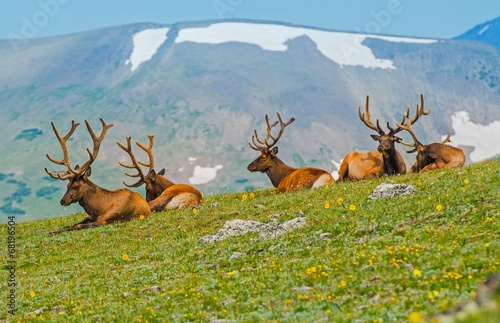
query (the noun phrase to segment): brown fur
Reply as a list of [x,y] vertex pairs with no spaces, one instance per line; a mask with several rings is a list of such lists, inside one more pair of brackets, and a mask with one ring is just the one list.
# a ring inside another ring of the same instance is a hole
[[339,176],[338,181],[351,180],[359,180],[376,178],[384,175],[382,155],[379,151],[375,152],[361,153],[354,151],[350,151],[344,158],[339,169]]
[[202,194],[197,190],[191,186],[186,184],[174,184],[163,191],[161,195],[148,203],[151,210],[154,211],[160,211],[170,209],[181,209],[187,207],[193,206],[197,206],[202,204]]
[[84,209],[88,215],[82,221],[71,226],[65,227],[51,233],[56,234],[61,232],[82,229],[118,222],[127,221],[142,216],[146,217],[150,215],[151,211],[147,203],[140,194],[124,188],[113,191],[106,190],[92,183],[88,178],[87,171],[90,176],[90,167],[83,176],[79,178],[70,179],[67,191],[61,200],[61,205],[66,206],[78,202]]
[[427,145],[421,145],[417,150],[418,153],[415,162],[408,173],[414,173],[443,168],[454,168],[463,166],[465,162],[465,156],[462,149],[450,146],[440,143],[434,143]]
[[317,168],[307,167],[298,169],[288,166],[281,161],[276,155],[278,151],[277,147],[275,147],[268,153],[262,152],[260,156],[248,165],[247,169],[252,172],[258,172],[266,173],[270,179],[273,185],[277,188],[278,192],[287,192],[316,187],[323,187],[327,185],[332,185],[336,182],[331,175],[327,171]]

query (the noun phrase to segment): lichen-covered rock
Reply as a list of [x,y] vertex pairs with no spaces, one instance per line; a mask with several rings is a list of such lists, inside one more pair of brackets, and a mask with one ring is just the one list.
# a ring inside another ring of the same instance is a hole
[[272,238],[300,227],[305,224],[306,218],[301,217],[290,220],[280,224],[278,220],[275,217],[266,222],[260,222],[248,220],[247,221],[238,219],[226,222],[218,232],[198,239],[200,243],[210,243],[223,240],[231,236],[242,235],[252,232],[259,232],[259,238]]
[[370,199],[391,198],[407,195],[413,194],[416,190],[412,185],[404,184],[397,184],[383,183],[376,187],[369,196]]

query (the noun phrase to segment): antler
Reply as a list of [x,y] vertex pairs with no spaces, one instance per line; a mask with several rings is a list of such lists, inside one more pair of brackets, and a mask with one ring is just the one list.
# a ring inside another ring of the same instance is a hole
[[446,137],[446,138],[441,141],[441,144],[444,144],[448,142],[451,142],[450,138],[451,134],[451,132],[449,132]]
[[[277,113],[278,119],[279,120],[270,125],[269,119],[267,113],[265,116],[267,127],[267,134],[264,140],[259,139],[256,129],[254,129],[254,135],[252,135],[252,139],[253,147],[251,143],[248,145],[253,149],[259,151],[266,151],[273,147],[277,143],[281,136],[286,126],[292,123],[296,119],[292,117],[288,122],[284,123],[279,113]],[[278,121],[280,124],[280,129],[277,135],[273,136],[271,133],[272,128],[278,124]],[[271,143],[268,142],[269,139],[273,139]]]
[[[427,111],[424,111],[424,99],[422,94],[420,94],[420,107],[417,103],[416,108],[416,113],[410,120],[409,115],[409,109],[408,107],[404,116],[402,124],[396,123],[399,129],[404,129],[408,131],[411,135],[414,140],[413,144],[400,141],[401,144],[411,147],[415,148],[407,151],[408,153],[412,153],[416,151],[418,147],[423,146],[418,140],[414,131],[411,126],[413,124],[418,120],[420,116],[430,114],[431,110],[427,108]],[[442,142],[445,143],[449,141],[449,137],[452,133],[449,133],[447,138]]]
[[102,118],[100,118],[103,128],[100,135],[97,137],[93,130],[86,119],[85,122],[87,128],[92,138],[94,145],[92,153],[87,147],[87,151],[89,155],[89,159],[80,167],[77,166],[75,169],[71,168],[69,161],[69,155],[66,142],[68,138],[72,135],[79,123],[75,123],[73,119],[70,131],[63,137],[61,137],[53,122],[51,122],[54,131],[60,143],[63,154],[63,160],[57,160],[51,157],[47,154],[47,158],[54,163],[61,165],[65,165],[67,171],[60,173],[52,173],[45,167],[45,171],[53,178],[62,180],[78,176],[86,171],[94,161],[98,154],[100,145],[106,134],[108,129],[114,125],[112,124],[106,124]]
[[60,144],[63,154],[63,159],[59,160],[54,159],[48,154],[45,156],[52,162],[59,165],[65,165],[67,170],[65,172],[57,173],[50,172],[47,168],[44,168],[47,174],[51,176],[52,178],[57,179],[65,180],[66,179],[75,176],[71,170],[69,163],[69,154],[66,143],[69,138],[73,133],[80,123],[76,123],[72,120],[71,128],[67,134],[63,138],[59,133],[54,123],[55,122],[51,122],[52,127],[55,134]]
[[85,120],[85,123],[88,130],[91,136],[94,145],[92,153],[88,148],[86,149],[89,155],[89,160],[84,163],[78,170],[78,174],[80,174],[84,172],[94,161],[97,156],[99,151],[100,145],[106,134],[108,129],[112,127],[114,125],[112,124],[106,124],[102,117],[100,120],[103,127],[99,136],[96,136],[93,130],[89,124],[87,120]]
[[[430,114],[431,110],[424,111],[424,99],[422,94],[420,94],[420,107],[417,103],[416,108],[416,113],[410,121],[409,116],[409,107],[407,107],[406,111],[403,116],[401,123],[396,122],[397,128],[392,128],[388,121],[387,126],[390,131],[389,134],[393,135],[399,132],[405,128],[400,127],[401,124],[405,123],[405,121],[408,117],[410,124],[414,124],[420,116]],[[366,99],[365,113],[361,113],[361,107],[358,107],[358,114],[360,118],[365,124],[368,127],[373,130],[377,131],[380,135],[384,135],[386,133],[381,129],[378,118],[376,121],[376,127],[371,121],[371,116],[369,110],[369,95]]]
[[376,126],[372,123],[371,119],[371,115],[369,111],[369,97],[367,94],[366,98],[365,109],[365,113],[361,113],[361,108],[359,105],[358,110],[358,114],[361,120],[365,125],[371,129],[377,131],[380,135],[384,135],[385,133],[381,128],[379,124],[379,120],[377,118],[376,122]]
[[407,151],[408,153],[412,153],[416,151],[417,151],[418,148],[423,146],[423,144],[422,143],[418,141],[417,137],[411,125],[412,124],[409,119],[408,114],[405,114],[403,124],[395,123],[399,127],[397,128],[403,129],[409,132],[412,137],[414,141],[414,143],[409,143],[402,141],[399,142],[402,144],[410,147],[414,147],[414,149],[408,150]]
[[150,172],[154,167],[154,158],[152,152],[153,141],[154,135],[148,135],[149,139],[149,146],[147,147],[136,141],[136,144],[147,153],[150,161],[148,164],[136,160],[134,153],[132,152],[131,141],[130,143],[131,137],[129,136],[126,137],[127,143],[127,147],[117,141],[117,145],[121,147],[125,151],[129,154],[129,155],[133,164],[127,165],[120,162],[118,164],[126,168],[131,169],[135,168],[137,170],[137,174],[130,174],[125,171],[125,175],[132,177],[139,177],[139,179],[136,183],[132,184],[128,184],[124,182],[122,183],[129,187],[138,187],[142,185],[145,181],[145,176],[140,166],[141,165],[149,168]]

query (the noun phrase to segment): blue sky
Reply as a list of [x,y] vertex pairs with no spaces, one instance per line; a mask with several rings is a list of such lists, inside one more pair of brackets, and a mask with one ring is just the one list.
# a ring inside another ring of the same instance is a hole
[[479,24],[500,16],[500,0],[459,1],[455,0],[354,0],[348,1],[326,0],[288,1],[280,0],[100,0],[23,0],[19,1],[2,1],[0,13],[0,39],[16,37],[24,38],[43,37],[78,32],[106,27],[141,22],[152,22],[168,24],[181,21],[211,20],[225,18],[239,18],[276,21],[335,30],[363,32],[415,37],[452,38]]

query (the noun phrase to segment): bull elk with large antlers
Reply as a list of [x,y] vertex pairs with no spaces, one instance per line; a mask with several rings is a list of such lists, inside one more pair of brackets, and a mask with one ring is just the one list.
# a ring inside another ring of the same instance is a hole
[[450,141],[451,133],[448,133],[445,139],[439,143],[433,143],[426,145],[422,144],[418,139],[406,114],[402,124],[396,124],[400,127],[410,133],[413,139],[414,143],[401,142],[402,144],[415,148],[406,152],[410,153],[417,152],[416,160],[409,171],[409,173],[415,173],[443,168],[454,168],[463,166],[465,162],[465,156],[462,149],[446,145],[444,144]]
[[[124,173],[130,177],[139,177],[138,181],[133,184],[129,184],[122,182],[128,187],[138,187],[145,183],[146,189],[146,199],[152,211],[160,211],[170,209],[179,209],[191,206],[197,206],[202,204],[202,194],[195,188],[186,184],[175,184],[164,177],[165,169],[160,170],[157,174],[154,169],[154,157],[152,151],[154,135],[149,135],[149,144],[147,147],[136,140],[137,147],[138,146],[147,153],[150,162],[146,163],[137,160],[132,150],[131,137],[127,135],[126,140],[127,144],[126,146],[119,142],[116,143],[120,147],[130,156],[132,163],[129,165],[119,162],[120,165],[128,169],[135,169],[137,174]],[[141,165],[149,168],[148,173],[145,175],[141,167]]]
[[[371,120],[371,115],[369,109],[369,96],[366,96],[365,113],[361,113],[361,107],[358,107],[358,114],[361,121],[369,128],[376,131],[379,135],[370,135],[374,140],[379,142],[376,152],[361,153],[355,152],[349,152],[345,157],[339,169],[339,180],[351,179],[352,180],[358,180],[379,177],[385,175],[397,175],[406,173],[406,165],[402,157],[395,147],[395,143],[399,143],[403,140],[395,135],[404,129],[400,127],[392,128],[387,121],[387,126],[390,132],[386,133],[381,127],[378,118],[375,125]],[[423,96],[420,95],[421,103],[420,108],[417,104],[417,113],[409,122],[412,124],[416,122],[421,115],[429,114],[431,110],[423,111],[424,103]],[[408,108],[403,117],[403,121],[408,112]]]
[[[255,172],[259,171],[267,174],[273,185],[277,188],[278,192],[288,192],[308,188],[323,187],[336,183],[331,174],[324,170],[316,168],[308,167],[298,169],[288,166],[277,157],[278,147],[274,147],[277,143],[286,127],[296,119],[292,118],[287,123],[284,123],[279,113],[277,114],[279,120],[271,124],[267,115],[265,116],[267,127],[267,133],[266,138],[262,141],[258,136],[255,128],[252,138],[252,143],[249,144],[251,148],[262,153],[255,160],[248,165],[247,169],[251,172]],[[280,129],[277,135],[273,136],[271,133],[272,128],[278,124],[279,121]]]
[[98,154],[101,143],[107,131],[114,124],[106,124],[102,118],[100,118],[103,128],[100,135],[97,137],[86,119],[85,123],[93,141],[93,150],[86,148],[90,158],[80,167],[77,164],[73,169],[70,165],[67,141],[79,124],[73,120],[69,132],[64,136],[60,135],[54,123],[50,122],[61,147],[63,154],[63,158],[59,160],[53,158],[48,154],[46,154],[47,158],[52,162],[58,165],[64,165],[66,169],[64,172],[54,173],[45,168],[48,175],[55,179],[68,180],[67,190],[60,202],[64,206],[78,202],[83,208],[88,215],[80,222],[53,232],[55,234],[66,231],[83,229],[121,221],[126,221],[143,216],[148,216],[151,212],[147,203],[141,195],[124,188],[113,191],[110,191],[100,187],[90,181],[91,169],[91,165],[95,160]]

